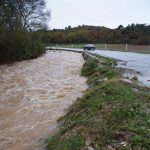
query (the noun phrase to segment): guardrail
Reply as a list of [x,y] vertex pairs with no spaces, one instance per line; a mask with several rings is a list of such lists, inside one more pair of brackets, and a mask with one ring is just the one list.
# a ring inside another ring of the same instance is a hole
[[78,52],[80,53],[85,51],[82,49],[68,48],[54,47],[46,47],[46,50],[57,50],[62,51],[60,50],[65,51]]
[[66,48],[63,48],[59,47],[55,48],[57,47],[46,47],[47,50],[51,50],[62,51],[68,51],[73,52],[82,53],[84,59],[88,58],[89,57],[93,59],[95,59],[99,61],[100,61],[97,57],[93,55],[89,52],[82,49]]

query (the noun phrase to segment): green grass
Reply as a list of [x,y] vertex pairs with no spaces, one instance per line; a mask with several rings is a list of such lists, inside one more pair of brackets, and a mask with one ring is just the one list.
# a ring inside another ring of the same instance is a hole
[[[122,82],[120,72],[114,67],[115,62],[114,60],[102,57],[98,57],[100,61],[93,59],[88,58],[82,68],[81,74],[89,78],[88,79],[89,89],[85,93],[82,98],[78,99],[70,108],[68,112],[60,121],[62,121],[63,125],[58,133],[49,139],[47,147],[48,150],[75,150],[86,149],[89,145],[97,150],[105,150],[109,148],[107,147],[112,147],[118,150],[127,150],[131,149],[136,150],[146,150],[150,149],[150,115],[144,110],[150,110],[150,98],[149,89],[145,89],[144,87],[140,87],[136,84],[131,84]],[[138,93],[133,90],[133,88],[138,88]]]
[[59,137],[59,135],[56,135],[56,136],[49,139],[53,144],[48,146],[49,149],[62,150],[70,150],[68,149],[72,150],[76,150],[81,148],[85,145],[85,141],[81,136],[77,135],[72,136],[67,138],[63,138],[58,141],[57,140]]

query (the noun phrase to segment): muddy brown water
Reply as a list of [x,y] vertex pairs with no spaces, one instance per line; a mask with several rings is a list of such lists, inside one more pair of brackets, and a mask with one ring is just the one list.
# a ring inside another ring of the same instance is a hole
[[48,51],[47,53],[37,59],[19,62],[15,63],[11,65],[4,65],[0,66],[0,150],[39,150],[43,149],[43,141],[49,136],[53,134],[57,126],[57,119],[65,114],[66,110],[78,97],[82,96],[83,92],[87,89],[86,78],[80,76],[80,72],[84,61],[81,54],[77,53],[69,52],[60,52]]

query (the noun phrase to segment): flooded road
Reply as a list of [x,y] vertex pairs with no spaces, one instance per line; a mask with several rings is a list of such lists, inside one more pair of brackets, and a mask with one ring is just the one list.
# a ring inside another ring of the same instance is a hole
[[138,78],[138,79],[142,84],[147,86],[150,87],[150,54],[144,54],[128,52],[111,51],[103,50],[96,50],[94,51],[89,51],[92,53],[99,54],[108,57],[114,58],[120,60],[122,60],[118,62],[118,67],[126,68],[135,70],[136,72],[134,73],[130,72],[125,75],[125,76],[129,76],[127,77],[131,78],[136,75]]
[[87,87],[85,78],[80,76],[80,71],[84,61],[81,54],[77,53],[69,52],[60,52],[48,51],[47,53],[37,59],[19,62],[15,63],[11,65],[4,65],[0,66],[0,150],[37,150],[42,149],[41,146],[45,138],[52,134],[57,125],[57,119],[65,113],[64,109],[68,108],[75,100],[83,94]]

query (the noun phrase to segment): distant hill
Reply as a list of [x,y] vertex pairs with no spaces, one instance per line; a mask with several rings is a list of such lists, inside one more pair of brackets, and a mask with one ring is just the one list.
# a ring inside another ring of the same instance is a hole
[[48,31],[41,30],[40,32],[42,33],[41,36],[43,42],[47,44],[50,43],[101,43],[120,44],[126,43],[130,44],[149,45],[150,43],[150,25],[142,24],[132,24],[125,27],[124,27],[121,25],[118,26],[118,28],[114,29],[107,28],[102,26],[88,26],[84,25],[76,27],[73,27],[69,26],[64,29],[60,29],[46,30]]

